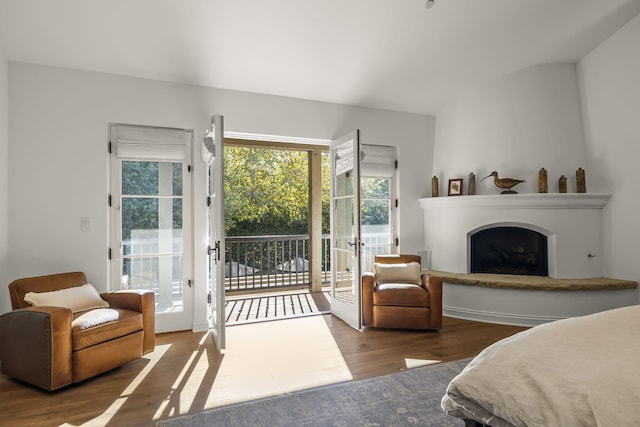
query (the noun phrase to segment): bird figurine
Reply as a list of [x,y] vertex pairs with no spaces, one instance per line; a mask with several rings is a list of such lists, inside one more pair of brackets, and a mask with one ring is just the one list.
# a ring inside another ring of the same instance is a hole
[[501,194],[517,194],[517,192],[512,190],[512,188],[520,183],[527,181],[523,180],[510,178],[499,178],[497,170],[492,172],[480,181],[483,181],[489,177],[493,177],[494,183],[497,187],[507,190],[501,192]]

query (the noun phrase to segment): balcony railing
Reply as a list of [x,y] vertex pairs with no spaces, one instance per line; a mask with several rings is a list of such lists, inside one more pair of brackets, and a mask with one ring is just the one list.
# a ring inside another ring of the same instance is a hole
[[[269,236],[256,236],[226,237],[225,260],[225,291],[261,290],[277,288],[303,286],[309,285],[310,281],[309,270],[309,235],[273,235]],[[328,282],[330,271],[330,239],[328,235],[323,235],[322,244],[322,282]]]
[[[225,288],[226,292],[261,290],[306,286],[310,285],[309,262],[309,235],[271,235],[269,236],[256,236],[226,237],[225,258]],[[365,270],[369,270],[375,255],[381,253],[389,253],[390,245],[386,236],[365,236],[362,263]],[[322,235],[321,272],[322,283],[329,283],[331,271],[330,252],[330,235]]]

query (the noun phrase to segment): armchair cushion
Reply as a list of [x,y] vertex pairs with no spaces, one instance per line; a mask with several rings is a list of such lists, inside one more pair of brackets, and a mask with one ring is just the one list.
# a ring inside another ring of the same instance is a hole
[[143,329],[143,318],[142,313],[124,309],[101,308],[88,311],[74,315],[71,326],[73,349],[74,351],[78,350],[132,333]]
[[373,269],[375,273],[377,283],[405,283],[419,285],[421,284],[421,268],[419,262],[397,263],[376,263],[373,264]]
[[377,306],[393,306],[416,307],[429,307],[429,293],[425,289],[420,286],[412,284],[392,283],[384,283],[378,285],[373,293],[373,304]]
[[71,309],[73,313],[84,311],[96,308],[108,307],[109,303],[103,300],[98,292],[92,285],[87,283],[83,285],[69,288],[46,292],[27,292],[24,297],[24,301],[34,306],[48,306],[63,307]]

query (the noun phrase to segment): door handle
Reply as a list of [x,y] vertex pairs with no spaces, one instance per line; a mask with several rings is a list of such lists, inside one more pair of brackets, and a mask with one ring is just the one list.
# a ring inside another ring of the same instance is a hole
[[219,262],[220,258],[220,241],[217,241],[214,247],[208,246],[207,249],[207,253],[210,257],[213,253],[215,253],[214,260]]

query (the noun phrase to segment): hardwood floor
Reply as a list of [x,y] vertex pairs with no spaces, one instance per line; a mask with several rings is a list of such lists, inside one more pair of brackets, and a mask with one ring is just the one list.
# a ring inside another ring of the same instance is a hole
[[154,426],[157,420],[206,409],[235,401],[247,400],[265,395],[282,393],[328,383],[379,376],[438,361],[449,361],[474,356],[491,343],[520,331],[524,328],[445,318],[443,330],[423,332],[371,329],[358,332],[330,315],[229,327],[227,334],[228,350],[217,351],[210,334],[187,331],[157,335],[155,352],[141,359],[82,383],[49,393],[0,375],[0,426]]

